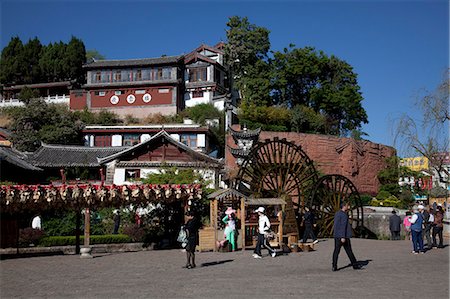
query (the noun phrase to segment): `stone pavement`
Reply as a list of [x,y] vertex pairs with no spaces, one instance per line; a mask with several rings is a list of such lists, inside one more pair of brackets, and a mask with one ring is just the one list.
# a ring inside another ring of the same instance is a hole
[[185,262],[185,254],[177,250],[132,252],[128,253],[98,254],[92,259],[82,259],[74,255],[9,259],[0,261],[0,298],[7,298],[207,298],[378,298],[449,298],[449,247],[431,250],[424,254],[414,255],[410,253],[411,247],[410,241],[391,241],[352,239],[352,244],[357,260],[369,262],[362,270],[354,270],[350,267],[344,268],[349,262],[344,250],[340,251],[339,272],[331,272],[332,240],[324,240],[316,245],[316,252],[294,253],[274,258],[266,256],[262,259],[252,259],[251,251],[228,253],[197,253],[197,268],[190,270],[182,268]]

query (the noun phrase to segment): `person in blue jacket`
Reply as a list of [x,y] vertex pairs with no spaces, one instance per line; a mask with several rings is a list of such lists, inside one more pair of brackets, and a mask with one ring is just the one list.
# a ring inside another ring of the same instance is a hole
[[334,221],[334,236],[335,246],[333,254],[332,263],[332,271],[336,271],[339,269],[337,267],[338,257],[342,246],[345,250],[349,258],[354,269],[357,270],[363,268],[358,263],[353,253],[351,246],[350,238],[352,237],[352,228],[349,222],[349,218],[347,212],[349,208],[349,204],[344,202],[340,204],[341,209],[335,214]]
[[424,209],[424,205],[419,205],[418,207],[414,209],[414,215],[412,216],[410,220],[411,226],[411,233],[413,246],[413,250],[412,253],[416,254],[420,253],[418,252],[424,253],[424,249],[422,232],[423,228],[424,218],[422,213]]

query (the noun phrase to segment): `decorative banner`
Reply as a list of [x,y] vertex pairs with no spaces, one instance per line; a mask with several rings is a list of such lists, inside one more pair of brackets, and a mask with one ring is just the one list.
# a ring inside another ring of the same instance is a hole
[[148,93],[147,93],[143,95],[143,102],[148,103],[152,100],[152,96]]
[[63,209],[74,209],[108,207],[118,207],[131,204],[138,205],[153,202],[184,200],[200,199],[202,196],[201,184],[179,185],[154,185],[148,184],[115,186],[117,185],[83,184],[77,185],[63,185],[58,187],[51,185],[30,185],[0,186],[0,212],[13,212],[29,210],[36,211],[40,211],[52,208]]
[[119,97],[117,95],[113,95],[110,99],[111,104],[115,105],[119,103]]
[[133,104],[134,103],[136,99],[134,95],[131,94],[127,96],[127,101],[129,104]]

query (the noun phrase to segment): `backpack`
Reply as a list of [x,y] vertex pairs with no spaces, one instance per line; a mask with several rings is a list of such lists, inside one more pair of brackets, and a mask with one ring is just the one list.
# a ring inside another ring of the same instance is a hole
[[179,242],[183,244],[181,244],[183,248],[186,247],[186,246],[188,242],[187,237],[187,233],[184,226],[181,226],[181,228],[178,235],[177,240]]

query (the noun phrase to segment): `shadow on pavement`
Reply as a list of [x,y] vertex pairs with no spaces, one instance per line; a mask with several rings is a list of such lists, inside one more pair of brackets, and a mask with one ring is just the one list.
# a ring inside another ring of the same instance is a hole
[[216,261],[212,262],[204,263],[201,264],[201,267],[205,267],[218,265],[234,261],[235,260],[230,259],[228,260]]
[[60,255],[64,255],[64,252],[62,251],[54,251],[52,252],[43,252],[29,253],[9,254],[4,254],[0,255],[0,260],[12,259],[23,258],[38,257],[51,256]]
[[[374,260],[364,260],[362,261],[357,261],[357,265],[361,266],[362,267],[367,266],[369,263],[370,262]],[[352,267],[353,265],[351,264],[347,264],[349,265],[339,268],[337,269],[340,270]]]

